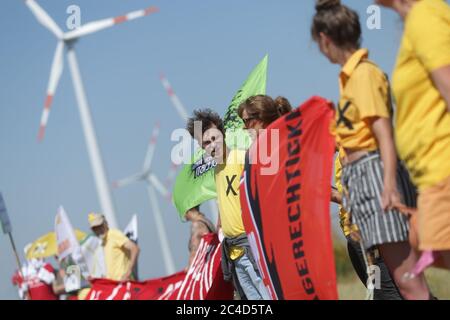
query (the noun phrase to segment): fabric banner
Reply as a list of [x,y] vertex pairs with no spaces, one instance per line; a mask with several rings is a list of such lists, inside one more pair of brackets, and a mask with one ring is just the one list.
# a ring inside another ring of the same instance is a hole
[[[297,299],[301,300],[320,299],[338,299],[331,231],[330,208],[331,178],[332,174],[334,147],[334,139],[330,132],[330,125],[334,116],[334,112],[329,102],[319,97],[313,97],[292,112],[279,119],[270,126],[268,131],[259,135],[257,143],[254,143],[247,154],[245,168],[240,187],[241,203],[245,228],[265,284],[273,299]],[[266,151],[271,163],[260,160]],[[275,161],[277,166],[275,171],[272,167]]]
[[86,300],[223,300],[233,299],[233,289],[232,284],[224,281],[221,266],[221,244],[216,234],[208,234],[203,237],[192,265],[187,272],[180,272],[167,277],[138,282],[131,281],[127,282],[120,282],[104,279],[97,279],[92,281],[92,288],[87,296]]

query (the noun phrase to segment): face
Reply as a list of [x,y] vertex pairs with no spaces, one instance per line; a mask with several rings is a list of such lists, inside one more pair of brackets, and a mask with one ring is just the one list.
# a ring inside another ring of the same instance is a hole
[[106,237],[106,233],[108,229],[106,224],[104,222],[102,225],[95,227],[91,228],[92,230],[96,235],[98,237],[102,239],[104,239]]
[[247,110],[245,108],[242,113],[242,119],[244,122],[244,128],[248,130],[250,136],[251,136],[252,140],[256,139],[260,129],[262,129],[265,127],[262,121],[259,119],[248,114]]
[[322,54],[328,58],[331,63],[338,63],[336,57],[337,49],[332,42],[330,38],[325,35],[324,33],[320,33],[319,35],[319,39],[317,39],[318,45],[320,50]]
[[212,126],[211,128],[207,129],[203,135],[203,138],[201,142],[201,147],[205,150],[207,154],[213,157],[218,163],[222,163],[224,156],[224,138],[222,132],[218,130],[216,126]]

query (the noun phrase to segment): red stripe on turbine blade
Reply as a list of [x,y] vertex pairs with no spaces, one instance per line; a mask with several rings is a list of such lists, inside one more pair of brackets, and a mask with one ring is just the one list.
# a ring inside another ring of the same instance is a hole
[[118,188],[118,184],[119,186],[118,181],[114,181],[112,184],[113,189],[114,188]]
[[45,109],[50,109],[53,99],[53,95],[47,95],[44,106]]
[[145,9],[144,10],[144,14],[147,15],[152,14],[150,13],[155,13],[159,11],[159,8],[157,7],[149,7]]
[[150,143],[151,145],[156,144],[156,138],[152,137],[150,141]]
[[44,139],[45,133],[45,129],[46,127],[41,125],[39,129],[38,136],[38,141],[40,142]]
[[169,96],[174,96],[175,94],[172,88],[170,86],[167,90]]
[[122,23],[128,20],[127,16],[125,15],[120,16],[116,17],[113,20],[115,25],[116,24]]

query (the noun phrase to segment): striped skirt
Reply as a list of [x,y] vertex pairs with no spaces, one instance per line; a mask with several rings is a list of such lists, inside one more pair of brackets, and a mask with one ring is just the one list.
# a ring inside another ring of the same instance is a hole
[[[408,218],[397,210],[383,211],[381,204],[381,196],[383,189],[383,165],[378,151],[373,152],[343,167],[342,184],[344,188],[343,206],[347,212],[351,213],[352,220],[359,228],[365,249],[368,249],[375,245],[398,242],[408,241],[409,227]],[[398,190],[402,199],[402,203],[410,207],[416,207],[416,200],[417,196],[415,188],[409,179],[409,175],[403,164],[399,161],[397,167],[397,182]]]

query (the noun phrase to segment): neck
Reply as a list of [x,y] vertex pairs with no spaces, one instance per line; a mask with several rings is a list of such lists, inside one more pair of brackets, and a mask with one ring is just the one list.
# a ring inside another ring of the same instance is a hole
[[190,222],[194,222],[200,220],[201,220],[202,216],[202,214],[200,213],[196,213],[198,214],[193,215],[190,220],[192,221]]
[[393,10],[394,10],[401,16],[402,20],[405,20],[410,11],[416,3],[418,1],[414,0],[402,0],[398,1],[394,1],[392,5]]
[[336,61],[337,59],[338,64],[341,65],[342,68],[350,58],[357,50],[358,49],[346,49],[339,52]]

